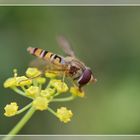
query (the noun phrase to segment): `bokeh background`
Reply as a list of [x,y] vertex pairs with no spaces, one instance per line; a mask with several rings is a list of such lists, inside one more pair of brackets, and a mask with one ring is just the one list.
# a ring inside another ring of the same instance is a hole
[[64,35],[69,39],[75,52],[79,58],[92,68],[94,74],[99,81],[95,84],[91,84],[85,87],[86,94],[86,98],[82,99],[78,99],[68,103],[56,103],[51,105],[55,109],[61,106],[66,106],[72,110],[74,114],[71,122],[67,124],[62,123],[54,116],[47,111],[41,112],[36,112],[32,118],[20,132],[20,134],[140,134],[140,7],[0,7],[0,86],[0,134],[7,134],[20,119],[23,115],[22,114],[11,118],[6,118],[3,114],[4,110],[3,109],[6,104],[16,100],[21,107],[27,104],[29,100],[16,94],[11,90],[3,88],[3,82],[9,77],[13,75],[12,70],[17,67],[19,74],[23,74],[28,66],[29,62],[33,59],[33,56],[29,55],[26,50],[28,46],[38,47],[53,51],[58,54],[65,55],[58,46],[56,39],[56,35]]

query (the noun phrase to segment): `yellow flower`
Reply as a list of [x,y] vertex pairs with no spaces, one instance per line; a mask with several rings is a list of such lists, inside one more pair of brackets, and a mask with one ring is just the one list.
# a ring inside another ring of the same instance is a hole
[[7,88],[16,86],[16,78],[14,77],[10,78],[8,78],[4,83],[4,87]]
[[43,97],[37,97],[33,102],[33,107],[34,105],[35,109],[43,111],[43,110],[47,110],[49,101],[45,98]]
[[16,84],[17,82],[16,86],[20,86],[31,85],[32,84],[32,80],[24,76],[19,76],[21,77],[16,77]]
[[39,87],[35,86],[31,86],[26,90],[25,94],[28,96],[33,97],[37,97],[35,96],[39,95],[39,91],[40,91]]
[[5,111],[4,115],[8,117],[14,116],[17,112],[18,108],[17,103],[16,102],[12,102],[12,103],[6,105],[4,109]]
[[49,99],[51,97],[53,97],[51,96],[55,93],[55,89],[49,88],[48,88],[44,90],[41,90],[40,95],[43,97],[45,97]]
[[27,78],[28,77],[22,76],[18,77],[15,77],[7,79],[4,83],[4,86],[5,88],[17,86],[23,86],[32,84],[32,80]]
[[78,87],[71,87],[70,90],[71,93],[76,96],[82,97],[86,96],[85,95],[84,91],[80,91]]
[[36,68],[28,68],[26,71],[27,78],[28,77],[32,78],[35,77],[40,76],[41,75],[41,71],[40,71]]
[[36,78],[37,83],[42,84],[44,84],[46,82],[46,78],[42,77],[37,77],[39,78]]
[[68,91],[68,87],[66,83],[65,83],[60,80],[53,79],[50,81],[50,85],[56,89],[58,91],[56,92],[62,93]]
[[69,122],[71,119],[71,118],[73,115],[72,111],[67,109],[66,107],[62,107],[59,109],[57,109],[57,113],[56,111],[57,116],[60,120],[61,121],[65,123]]
[[45,75],[47,78],[51,78],[52,79],[58,76],[58,73],[54,71],[55,72],[45,72]]

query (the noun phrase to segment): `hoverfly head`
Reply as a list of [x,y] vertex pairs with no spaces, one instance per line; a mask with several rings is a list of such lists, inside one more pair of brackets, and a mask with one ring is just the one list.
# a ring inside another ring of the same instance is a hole
[[79,86],[79,88],[80,88],[87,84],[91,82],[95,83],[97,81],[94,77],[90,68],[86,67],[82,74],[78,80],[77,82]]

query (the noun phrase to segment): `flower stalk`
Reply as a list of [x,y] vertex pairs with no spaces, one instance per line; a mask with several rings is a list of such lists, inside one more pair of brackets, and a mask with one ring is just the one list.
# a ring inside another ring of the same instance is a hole
[[65,102],[74,100],[76,97],[76,96],[71,95],[71,96],[63,98],[56,98],[51,101],[52,102]]
[[31,107],[28,111],[23,117],[17,124],[8,134],[5,138],[2,139],[4,140],[11,140],[22,128],[28,121],[32,116],[36,110],[35,109],[34,107]]
[[[11,117],[17,115],[18,115],[26,111],[28,112],[23,116],[23,117],[17,124],[8,134],[3,140],[11,140],[15,134],[19,133],[19,132],[32,116],[33,115],[35,111],[46,111],[46,110],[50,112],[60,120],[61,122],[66,123],[70,122],[73,115],[72,111],[67,109],[66,107],[62,107],[55,109],[58,111],[54,111],[51,107],[51,103],[58,102],[62,102],[71,101],[75,99],[77,97],[84,97],[84,92],[79,91],[77,87],[68,87],[68,86],[64,81],[64,79],[61,80],[56,78],[58,74],[47,72],[45,73],[45,77],[42,77],[41,71],[40,71],[36,68],[28,68],[25,73],[26,73],[25,76],[18,76],[17,71],[18,70],[14,71],[14,76],[8,79],[4,82],[4,87],[6,88],[10,88],[16,93],[25,97],[29,98],[31,101],[28,105],[19,110],[19,105],[15,102],[10,103],[5,106],[5,111],[4,115],[7,117]],[[71,94],[67,97],[58,97],[63,94]],[[46,81],[50,81],[48,82],[46,84]]]
[[34,107],[31,107],[28,111],[18,123],[8,134],[9,135],[14,135],[18,133],[21,129],[27,122],[32,116],[36,110],[35,109]]

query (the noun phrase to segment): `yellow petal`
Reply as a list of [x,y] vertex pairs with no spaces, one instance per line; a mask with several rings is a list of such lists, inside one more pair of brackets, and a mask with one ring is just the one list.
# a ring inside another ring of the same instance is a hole
[[53,79],[50,81],[50,85],[56,89],[58,91],[56,92],[62,93],[68,91],[68,87],[66,83],[65,83],[60,80]]
[[16,102],[12,102],[12,103],[6,105],[4,109],[5,111],[4,115],[8,117],[14,116],[16,113],[18,109],[17,103]]
[[41,90],[40,94],[42,97],[46,97],[46,98],[50,99],[55,92],[55,89],[49,88],[48,88],[44,90]]
[[84,97],[85,95],[84,91],[80,91],[78,87],[72,87],[71,86],[70,91],[74,96]]
[[17,85],[15,86],[20,86],[31,85],[32,84],[32,80],[24,76],[19,76],[21,77],[16,77],[16,81]]
[[16,79],[17,78],[13,77],[8,79],[4,82],[4,87],[7,88],[16,86]]
[[45,75],[47,78],[51,78],[52,79],[58,76],[58,73],[54,72],[46,72]]
[[65,123],[69,122],[71,119],[71,118],[73,115],[72,111],[67,109],[66,107],[62,107],[56,110],[58,111],[56,112],[57,116],[60,120],[61,121]]
[[39,95],[39,91],[40,91],[39,87],[35,86],[31,86],[26,90],[25,94],[28,96],[33,97],[37,97],[35,96]]
[[37,97],[33,102],[33,106],[38,110],[43,111],[43,110],[47,110],[49,101],[45,98],[43,97]]
[[32,78],[35,77],[40,76],[41,75],[41,71],[40,71],[36,68],[28,68],[26,71],[27,78],[28,77]]

